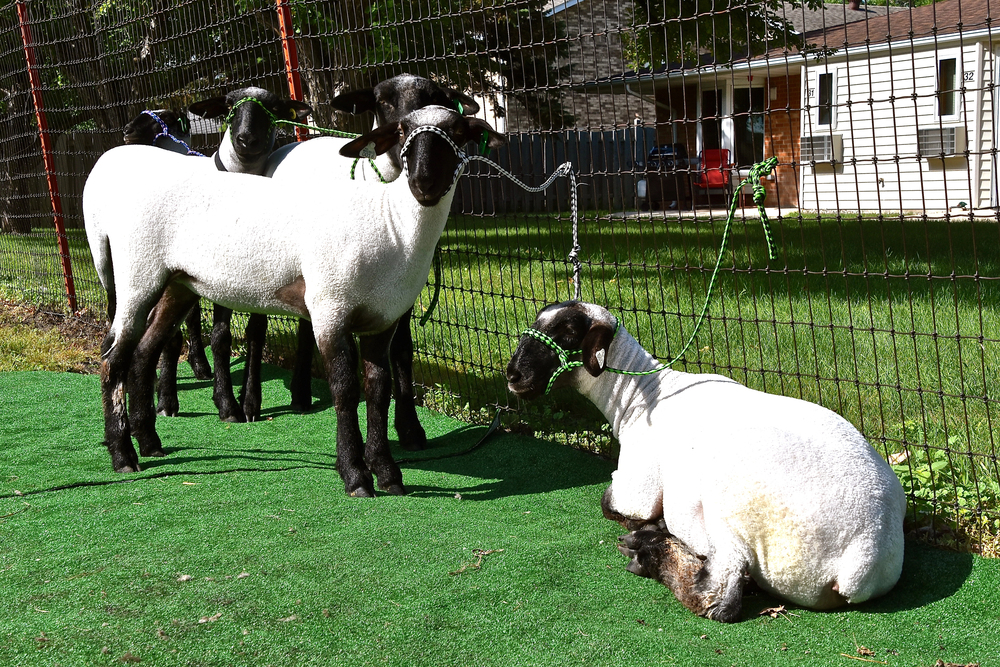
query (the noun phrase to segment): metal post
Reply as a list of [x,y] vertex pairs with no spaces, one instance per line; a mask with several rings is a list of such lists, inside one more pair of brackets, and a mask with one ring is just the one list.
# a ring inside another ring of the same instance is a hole
[[[276,0],[280,31],[288,84],[291,98],[297,101],[303,101],[303,97],[296,46],[293,36],[294,30],[292,20],[291,8],[288,0]],[[307,131],[303,128],[295,127],[296,141],[304,141],[307,137]]]
[[25,3],[21,0],[17,0],[16,6],[26,60],[32,98],[39,130],[43,161],[47,180],[64,277],[66,293],[71,313],[77,312],[77,302],[68,243],[66,234],[54,160],[41,91],[41,87]]

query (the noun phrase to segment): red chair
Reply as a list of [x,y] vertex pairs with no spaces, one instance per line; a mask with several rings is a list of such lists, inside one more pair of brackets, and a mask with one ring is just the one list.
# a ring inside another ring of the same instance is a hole
[[732,194],[731,171],[731,166],[728,149],[704,149],[701,153],[699,169],[693,181],[693,200],[697,201],[698,193],[704,193],[706,200],[710,200],[710,190],[722,190],[727,203]]

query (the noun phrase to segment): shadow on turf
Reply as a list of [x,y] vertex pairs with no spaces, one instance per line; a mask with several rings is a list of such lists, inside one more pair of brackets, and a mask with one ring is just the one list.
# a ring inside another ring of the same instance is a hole
[[[897,585],[884,596],[859,605],[831,609],[829,613],[853,612],[875,614],[891,613],[920,608],[950,597],[959,590],[971,574],[973,567],[973,555],[936,548],[907,539],[902,572]],[[765,610],[784,604],[794,611],[797,607],[761,591],[745,595],[743,605],[743,621],[757,617]]]

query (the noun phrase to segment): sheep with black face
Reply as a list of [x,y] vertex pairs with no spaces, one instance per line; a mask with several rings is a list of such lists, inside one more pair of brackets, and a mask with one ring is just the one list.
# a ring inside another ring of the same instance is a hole
[[623,538],[620,550],[630,558],[629,571],[658,580],[671,588],[680,601],[697,614],[729,623],[740,619],[743,586],[748,576],[769,593],[809,608],[826,609],[867,600],[888,592],[899,579],[902,564],[905,497],[898,478],[853,425],[832,411],[806,401],[758,392],[722,376],[664,370],[638,375],[659,369],[659,364],[603,307],[571,300],[544,308],[522,337],[506,371],[510,390],[520,397],[533,398],[555,387],[570,386],[589,399],[605,414],[621,446],[618,467],[601,503],[605,516],[633,532]]
[[[484,122],[441,107],[430,107],[408,114],[397,127],[379,128],[347,144],[341,152],[355,158],[371,143],[380,154],[399,142],[407,177],[389,185],[330,182],[322,192],[305,190],[289,204],[281,182],[222,172],[192,174],[185,158],[143,146],[124,146],[106,152],[95,165],[84,188],[83,206],[89,241],[102,285],[118,298],[119,307],[102,349],[101,380],[106,442],[115,471],[134,472],[141,468],[130,436],[135,435],[143,456],[163,456],[152,413],[135,422],[126,403],[126,378],[129,401],[146,404],[152,391],[149,380],[157,351],[181,317],[199,296],[238,310],[311,319],[337,409],[337,468],[350,496],[374,496],[374,475],[380,489],[393,494],[405,493],[401,473],[389,450],[387,424],[390,395],[383,391],[366,391],[368,439],[361,438],[357,410],[360,392],[356,371],[359,353],[352,336],[361,336],[360,356],[383,376],[389,372],[388,346],[398,320],[424,286],[434,250],[447,221],[457,179],[464,165],[459,146],[485,138],[490,145],[501,146],[503,139]],[[137,165],[155,170],[159,179],[147,179]],[[147,327],[148,316],[162,294],[163,300]]]

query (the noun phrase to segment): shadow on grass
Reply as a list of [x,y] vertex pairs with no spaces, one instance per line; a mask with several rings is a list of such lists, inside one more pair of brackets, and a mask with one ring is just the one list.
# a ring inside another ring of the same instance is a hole
[[[973,555],[966,553],[959,553],[931,547],[908,539],[905,545],[904,562],[900,579],[894,588],[883,596],[862,604],[831,609],[828,613],[840,613],[848,611],[870,614],[887,614],[920,608],[950,597],[959,591],[973,570]],[[797,607],[761,591],[745,594],[743,606],[743,621],[755,618],[763,611],[783,604],[793,610]]]
[[[427,461],[400,461],[401,467],[478,479],[479,483],[445,489],[416,485],[409,486],[410,494],[417,497],[440,497],[460,492],[464,500],[484,500],[545,493],[576,487],[610,483],[614,464],[591,454],[524,436],[504,433],[495,435],[480,449],[468,455],[458,455]],[[468,438],[463,429],[430,441],[428,450],[444,445],[452,438]]]

